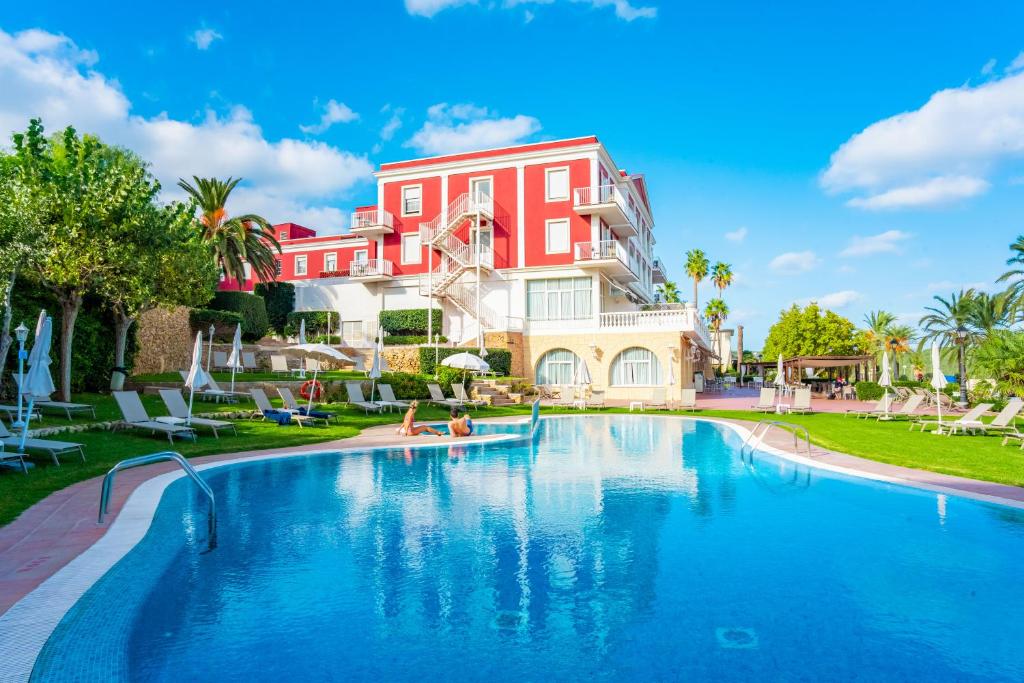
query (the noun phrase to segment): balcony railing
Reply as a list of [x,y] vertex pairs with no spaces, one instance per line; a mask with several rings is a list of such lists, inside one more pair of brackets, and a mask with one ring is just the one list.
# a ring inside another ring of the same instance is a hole
[[580,242],[575,244],[575,261],[580,262],[615,259],[629,268],[629,255],[627,249],[614,239],[595,242]]
[[355,278],[366,278],[373,277],[377,278],[388,277],[392,277],[393,273],[393,265],[391,261],[386,259],[370,259],[363,261],[354,261],[350,262],[349,267],[350,277]]
[[380,209],[368,209],[354,212],[351,217],[351,225],[350,230],[355,233],[378,232],[393,232],[394,228],[394,218],[392,214],[386,210]]
[[666,310],[633,311],[601,313],[599,323],[600,328],[612,329],[646,331],[676,331],[684,333],[689,332],[695,334],[701,341],[706,348],[710,348],[711,338],[707,325],[696,309],[684,307]]
[[640,223],[635,209],[630,208],[626,199],[621,190],[615,185],[604,185],[600,186],[575,188],[574,193],[574,208],[581,213],[598,213],[614,228],[625,236],[636,235]]

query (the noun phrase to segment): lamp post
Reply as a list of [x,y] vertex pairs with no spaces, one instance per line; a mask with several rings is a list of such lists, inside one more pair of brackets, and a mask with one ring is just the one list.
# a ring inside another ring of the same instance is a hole
[[206,371],[209,374],[211,368],[212,356],[212,349],[213,341],[215,330],[215,326],[211,324],[208,331],[209,335],[208,349]]
[[969,331],[964,325],[960,325],[955,329],[956,341],[958,348],[959,398],[958,405],[965,408],[968,404],[968,400],[966,383],[965,350],[967,339],[969,335]]
[[23,428],[25,427],[22,408],[23,404],[23,396],[21,388],[24,384],[24,364],[28,354],[25,350],[25,344],[28,334],[28,329],[22,321],[15,330],[15,335],[19,345],[18,358],[18,374],[19,378],[17,396],[17,419],[12,425],[12,427]]

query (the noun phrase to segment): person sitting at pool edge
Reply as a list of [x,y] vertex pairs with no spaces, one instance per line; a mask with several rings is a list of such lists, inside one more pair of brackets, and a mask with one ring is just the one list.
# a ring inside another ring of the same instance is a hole
[[406,413],[401,426],[396,432],[401,436],[415,436],[425,432],[439,436],[443,433],[426,425],[415,425],[415,419],[416,411],[418,407],[418,401],[414,400],[411,403]]
[[468,414],[464,415],[460,418],[460,410],[458,406],[453,406],[450,411],[450,420],[448,424],[450,435],[455,438],[471,436],[473,432],[472,420]]

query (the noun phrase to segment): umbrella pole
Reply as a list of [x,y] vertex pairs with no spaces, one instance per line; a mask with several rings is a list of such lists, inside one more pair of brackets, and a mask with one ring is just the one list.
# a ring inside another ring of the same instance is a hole
[[19,451],[23,453],[24,452],[29,424],[34,407],[34,396],[30,395],[28,402],[27,410],[24,416],[24,423],[22,430]]
[[234,365],[232,366],[231,385],[231,392],[233,393],[235,389],[235,376],[237,367]]
[[938,419],[938,423],[936,433],[941,434],[942,430],[942,416],[941,409],[940,392],[937,388],[936,393],[936,400]]
[[191,420],[193,407],[194,392],[194,388],[190,386],[190,391],[188,407],[188,414],[186,422],[187,426],[191,424]]
[[309,404],[307,410],[307,416],[311,413],[313,409],[313,397],[314,399],[317,383],[317,378],[319,367],[319,362],[314,370],[312,383],[310,387],[310,391]]

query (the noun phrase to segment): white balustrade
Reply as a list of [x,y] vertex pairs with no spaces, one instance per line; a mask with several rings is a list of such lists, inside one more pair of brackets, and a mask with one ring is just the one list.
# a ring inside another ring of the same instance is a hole
[[394,230],[394,217],[389,211],[382,209],[369,209],[354,212],[351,217],[351,230],[363,229],[381,226]]
[[393,265],[391,261],[387,259],[369,259],[350,262],[349,273],[352,278],[365,277],[376,277],[387,276],[389,277],[393,275]]

